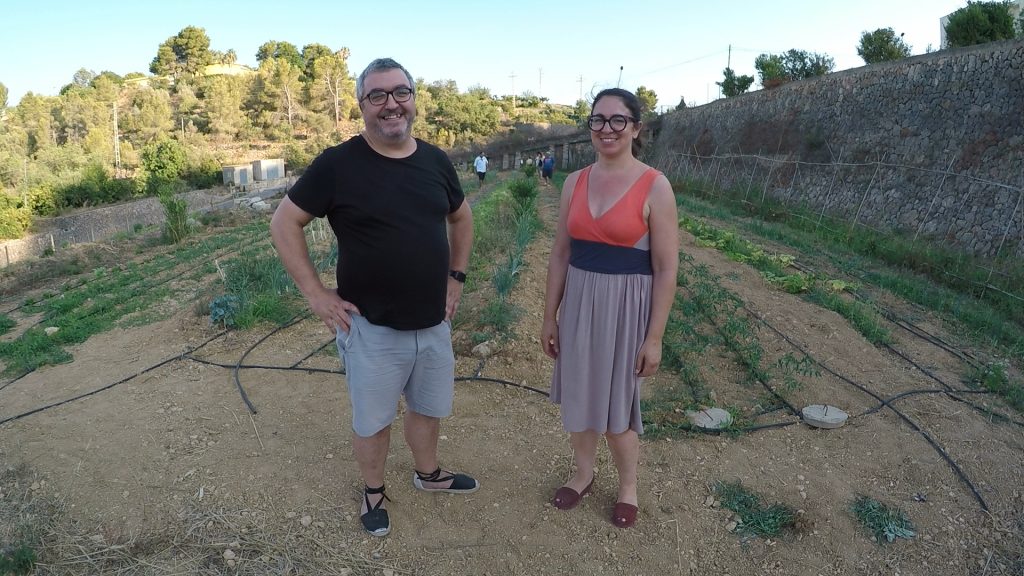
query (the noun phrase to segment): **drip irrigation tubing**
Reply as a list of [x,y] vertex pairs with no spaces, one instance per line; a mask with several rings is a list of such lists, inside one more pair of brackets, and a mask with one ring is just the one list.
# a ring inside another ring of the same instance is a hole
[[882,397],[858,383],[836,372],[820,361],[815,358],[806,350],[788,336],[755,312],[744,305],[744,310],[781,337],[827,372],[874,398],[884,406],[890,409],[902,420],[914,430],[921,434],[924,438],[952,469],[956,475],[969,489],[984,511],[989,511],[988,505],[975,486],[959,466],[945,450],[924,430],[914,421]]
[[142,370],[132,375],[89,392],[70,398],[39,407],[23,413],[0,420],[0,425],[6,424],[37,413],[95,395],[138,377],[176,360],[180,360],[190,353],[199,350],[211,342],[227,333],[227,330],[211,337],[195,348],[188,352],[169,357],[160,362]]
[[[855,299],[878,309],[885,318],[912,335],[941,349],[953,355],[975,369],[979,368],[978,360],[945,341],[910,322],[900,318],[895,312],[868,299],[856,292],[851,292]],[[957,391],[930,371],[919,364],[902,352],[890,345],[882,343],[883,347],[910,364],[916,369],[943,387],[947,397],[964,404],[983,415],[993,417],[1002,422],[1008,422],[1024,427],[1024,423],[954,395]],[[799,265],[794,261],[793,266],[805,272],[814,273],[814,268],[804,265]]]
[[301,313],[265,335],[258,340],[244,352],[235,364],[232,371],[234,380],[241,397],[251,415],[257,414],[257,411],[248,396],[244,388],[241,383],[239,374],[242,363],[246,356],[252,352],[257,346],[275,334],[298,323],[307,317],[309,312]]
[[1011,423],[1024,428],[1024,423],[1013,418],[976,404],[964,398],[958,397],[956,393],[969,393],[974,391],[956,390],[933,373],[900,351],[887,344],[883,344],[884,347],[942,386],[944,394],[951,399],[964,404],[983,415],[993,417],[999,421]]
[[[886,319],[918,338],[935,346],[953,355],[973,368],[978,369],[979,365],[977,360],[949,343],[908,321],[902,319],[894,312],[872,301],[868,301],[865,297],[855,292],[851,292],[855,299],[878,309]],[[1023,422],[956,396],[953,388],[934,374],[897,349],[888,344],[881,345],[910,364],[916,369],[945,388],[947,397],[951,399],[964,404],[983,415],[993,417],[997,420],[1014,424],[1020,426],[1024,426]],[[794,267],[804,272],[815,273],[814,268],[793,262]]]
[[[859,417],[875,413],[895,401],[910,396],[928,394],[947,394],[948,391],[944,389],[919,389],[915,390],[906,391],[888,398],[884,402],[853,417]],[[983,394],[991,394],[991,392],[983,390],[957,390],[958,393]]]
[[302,358],[291,365],[290,368],[296,368],[303,362],[319,352],[324,349],[331,344],[336,342],[336,338],[332,338]]

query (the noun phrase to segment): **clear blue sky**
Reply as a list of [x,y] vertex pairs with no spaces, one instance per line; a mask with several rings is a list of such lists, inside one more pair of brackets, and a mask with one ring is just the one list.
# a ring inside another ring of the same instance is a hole
[[683,95],[689,104],[702,104],[718,96],[718,86],[732,46],[731,65],[736,73],[756,76],[752,61],[762,52],[780,53],[793,48],[832,55],[838,71],[864,65],[855,50],[862,32],[890,26],[919,54],[940,46],[939,18],[966,5],[966,0],[780,0],[765,2],[645,0],[614,2],[567,0],[497,2],[373,0],[335,2],[300,0],[276,1],[180,0],[171,2],[106,0],[8,0],[0,9],[4,25],[0,34],[0,81],[9,88],[8,104],[14,106],[27,91],[54,96],[79,68],[123,74],[146,72],[160,43],[189,25],[205,28],[214,50],[236,50],[240,63],[256,66],[255,51],[266,40],[288,41],[300,48],[310,42],[351,49],[350,70],[356,75],[374,57],[390,56],[406,66],[414,76],[430,81],[454,79],[462,91],[479,84],[497,95],[530,92],[569,105],[580,97],[617,84],[631,90],[643,85],[657,92],[660,106],[675,106]]

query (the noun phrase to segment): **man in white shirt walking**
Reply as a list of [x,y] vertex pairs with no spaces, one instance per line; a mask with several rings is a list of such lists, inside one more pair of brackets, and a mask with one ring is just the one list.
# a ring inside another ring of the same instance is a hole
[[488,161],[484,153],[481,152],[474,161],[474,167],[476,172],[479,179],[480,184],[482,185],[485,179]]

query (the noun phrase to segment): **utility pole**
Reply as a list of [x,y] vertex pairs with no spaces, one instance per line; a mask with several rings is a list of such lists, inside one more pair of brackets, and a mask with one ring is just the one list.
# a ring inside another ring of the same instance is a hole
[[513,112],[516,108],[516,102],[515,81],[516,75],[513,70],[509,77],[511,78],[512,84],[513,107]]
[[622,73],[624,67],[621,65],[620,64],[620,68],[618,80],[616,86],[616,88],[619,88],[621,83],[621,79]]
[[[731,44],[729,44],[728,47],[727,66],[727,70],[731,71]],[[719,83],[718,92],[718,98],[721,99],[722,95],[722,87]]]
[[118,103],[116,97],[113,103],[113,142],[114,152],[115,174],[115,178],[120,177],[121,165],[121,158],[119,140]]
[[579,100],[582,100],[582,91],[583,77],[584,76],[580,75],[577,81],[579,85]]
[[24,186],[22,196],[22,205],[27,207],[27,200],[29,187],[28,164],[28,156],[24,160]]

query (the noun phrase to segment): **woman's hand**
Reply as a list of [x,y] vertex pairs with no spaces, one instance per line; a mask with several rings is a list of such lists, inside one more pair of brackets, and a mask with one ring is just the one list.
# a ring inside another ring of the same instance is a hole
[[638,354],[636,366],[637,376],[642,377],[647,377],[656,373],[660,365],[662,356],[662,342],[653,340],[645,340]]
[[541,342],[544,353],[552,359],[557,359],[559,352],[559,344],[558,325],[556,320],[555,319],[545,320],[542,326],[541,338]]

